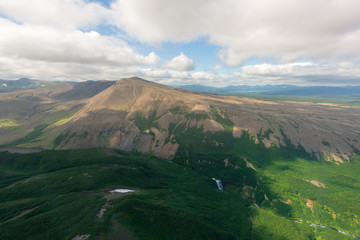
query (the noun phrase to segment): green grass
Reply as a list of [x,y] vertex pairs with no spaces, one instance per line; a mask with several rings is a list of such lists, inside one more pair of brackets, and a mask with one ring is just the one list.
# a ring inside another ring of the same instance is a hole
[[[224,185],[230,190],[244,194],[249,201],[256,203],[266,210],[283,219],[299,219],[336,228],[355,235],[360,236],[360,199],[360,182],[357,178],[360,168],[360,159],[356,154],[351,161],[338,165],[314,158],[301,147],[295,148],[284,135],[286,146],[266,148],[262,143],[255,144],[255,139],[244,131],[240,139],[234,139],[231,133],[227,132],[210,133],[194,128],[188,128],[183,125],[176,127],[173,131],[175,141],[181,145],[173,161],[187,166],[208,176],[212,176],[223,180]],[[244,157],[253,164],[257,172],[245,166]],[[325,184],[326,188],[318,187],[310,183],[311,179]],[[313,212],[307,205],[308,199],[314,201]],[[261,138],[267,138],[271,132],[261,133]],[[226,167],[224,163],[225,158],[230,166]],[[260,221],[263,225],[268,221]],[[261,218],[268,215],[260,214]],[[316,232],[314,237],[319,237],[322,233],[318,236]],[[281,233],[281,224],[278,229]],[[293,239],[286,236],[284,239]],[[290,200],[290,204],[284,203]],[[269,228],[273,228],[269,222]],[[247,191],[243,190],[246,185]],[[266,194],[269,201],[265,199]]]
[[269,211],[264,210],[259,208],[253,208],[252,213],[253,219],[254,219],[252,223],[253,239],[311,239],[315,239],[315,235],[312,230],[308,225],[296,223],[283,217],[281,217]]
[[186,114],[186,111],[181,109],[180,106],[178,106],[169,110],[172,114],[176,115],[177,114]]
[[25,127],[17,123],[13,120],[9,119],[0,119],[0,128],[3,128],[9,131],[11,131],[20,130],[24,128]]
[[215,120],[220,123],[223,127],[226,133],[227,132],[233,132],[234,123],[229,119],[227,117],[225,113],[223,113],[224,117],[219,114],[218,110],[214,107],[211,106],[211,111],[214,115],[216,119]]
[[172,114],[176,115],[177,114],[184,115],[186,119],[196,119],[194,120],[198,121],[202,119],[209,119],[209,116],[205,113],[190,113],[187,111],[183,109],[182,109],[178,106],[169,110]]
[[259,132],[258,134],[257,132],[257,138],[260,140],[266,139],[270,140],[270,134],[274,133],[273,132],[271,129],[267,129],[267,130],[263,132],[262,128]]
[[[115,221],[129,229],[140,239],[250,239],[250,225],[246,201],[242,200],[237,194],[219,191],[214,181],[207,177],[200,175],[188,168],[156,158],[135,153],[120,153],[115,156],[103,154],[100,149],[89,149],[87,150],[59,151],[47,151],[24,155],[16,154],[0,153],[0,166],[5,175],[1,174],[0,181],[1,187],[6,187],[15,182],[13,187],[0,189],[0,222],[2,222],[0,230],[0,239],[70,239],[78,234],[91,234],[91,240],[96,236],[102,236],[105,240],[112,230],[111,222]],[[85,194],[81,192],[102,189],[106,187],[119,185],[138,189],[137,192],[110,201],[111,207],[105,213],[103,220],[98,219],[96,215],[105,203],[104,194]],[[11,222],[3,223],[7,220],[34,206],[39,206],[35,210]]]
[[9,119],[0,119],[0,128],[5,127],[13,126],[17,125],[13,120]]
[[[6,221],[28,209],[39,207],[16,220],[1,224],[0,239],[70,239],[78,234],[91,234],[91,240],[97,236],[101,239],[115,238],[118,231],[113,226],[119,226],[130,231],[140,239],[348,239],[348,237],[333,230],[310,227],[310,223],[321,224],[360,236],[360,181],[357,176],[360,171],[360,155],[354,155],[351,160],[340,165],[317,159],[302,148],[291,145],[290,140],[283,136],[286,146],[266,148],[262,143],[255,144],[255,138],[245,131],[236,140],[232,135],[232,126],[225,114],[213,109],[214,117],[229,130],[222,132],[204,132],[202,128],[191,127],[187,124],[170,124],[168,130],[173,138],[167,140],[178,143],[179,147],[173,162],[138,153],[124,153],[119,150],[117,155],[107,155],[98,149],[63,151],[45,151],[26,155],[0,153],[0,222]],[[105,203],[104,194],[86,194],[82,192],[102,189],[111,186],[122,186],[139,189],[138,191],[110,201],[111,208],[107,210],[102,221],[95,216]],[[142,132],[156,125],[156,112],[147,118],[139,114],[137,120]],[[217,189],[212,177],[222,180],[227,191],[222,192]],[[264,130],[256,138],[270,138],[271,131]],[[58,138],[59,143],[67,140],[72,134]],[[316,186],[309,181],[318,181],[326,187]],[[256,170],[246,166],[245,160],[253,164]],[[310,199],[313,203],[313,210],[307,205]],[[253,203],[257,204],[261,208],[254,208]],[[27,138],[34,139],[35,133]],[[4,188],[12,184],[12,188]],[[292,220],[303,221],[299,223]]]
[[42,124],[38,126],[37,126],[29,133],[24,137],[16,140],[5,145],[8,146],[17,146],[22,144],[31,142],[35,140],[37,138],[43,134],[43,130],[50,125],[48,124]]
[[198,121],[202,119],[209,119],[209,117],[206,113],[202,114],[198,113],[186,113],[185,116],[185,118],[190,119],[196,119],[194,120]]
[[159,126],[157,122],[156,111],[154,111],[147,119],[141,112],[137,112],[135,118],[133,119],[136,125],[140,130],[143,134],[146,130],[150,130],[153,127],[159,129]]
[[[301,158],[297,158],[296,160],[290,163],[284,160],[280,160],[264,167],[260,170],[262,176],[266,178],[264,184],[273,195],[273,197],[279,198],[285,200],[290,199],[291,203],[286,211],[281,214],[287,217],[306,220],[311,222],[333,227],[349,232],[356,235],[360,235],[359,225],[360,205],[360,182],[356,176],[360,169],[360,165],[359,161],[346,162],[346,163],[339,165],[332,163],[318,161],[314,162],[307,161]],[[325,184],[326,188],[316,186],[304,180],[315,180]],[[313,212],[306,204],[307,199],[315,201]]]

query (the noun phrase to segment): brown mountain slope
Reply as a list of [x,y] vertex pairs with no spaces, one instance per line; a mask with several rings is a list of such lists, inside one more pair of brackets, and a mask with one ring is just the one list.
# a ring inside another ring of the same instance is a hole
[[326,104],[271,102],[242,98],[202,94],[196,92],[177,89],[136,78],[120,80],[115,84],[88,100],[86,105],[67,122],[54,130],[48,135],[48,140],[55,141],[55,148],[80,148],[101,146],[146,152],[153,152],[162,157],[169,158],[176,153],[178,146],[176,140],[169,141],[172,137],[171,127],[185,125],[185,131],[194,127],[201,129],[205,132],[212,132],[231,131],[235,138],[241,137],[243,131],[248,131],[257,142],[263,142],[268,148],[272,145],[284,145],[288,139],[294,146],[301,146],[308,152],[314,154],[319,158],[322,153],[328,160],[341,162],[354,152],[354,149],[360,149],[360,109],[356,107],[348,107]]
[[[52,124],[62,119],[70,116],[77,112],[86,104],[87,100],[105,89],[115,82],[100,81],[98,82],[68,83],[60,84],[54,86],[10,92],[6,93],[0,93],[0,145],[8,144],[18,139],[24,138],[26,135],[31,133],[35,127],[45,124],[45,125]],[[44,147],[46,143],[41,143],[36,139],[30,139],[38,143],[38,146]],[[36,143],[30,144],[29,139],[26,139],[30,146]]]

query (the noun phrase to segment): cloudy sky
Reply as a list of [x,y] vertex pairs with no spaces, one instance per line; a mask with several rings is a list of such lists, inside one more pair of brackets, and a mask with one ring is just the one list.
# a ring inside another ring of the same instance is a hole
[[274,84],[318,85],[360,85],[360,0],[354,0],[198,0],[64,0],[0,0],[0,79],[17,79],[23,77],[46,80],[63,80],[72,81],[95,80],[115,80],[125,77],[137,76],[150,80],[166,84],[200,84],[212,86]]

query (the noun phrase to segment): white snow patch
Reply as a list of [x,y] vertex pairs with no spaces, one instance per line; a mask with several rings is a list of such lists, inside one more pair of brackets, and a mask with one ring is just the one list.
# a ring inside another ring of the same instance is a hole
[[71,239],[74,240],[85,240],[89,238],[90,236],[90,234],[84,234],[82,235],[77,235],[73,238]]
[[135,190],[127,189],[116,189],[109,192],[112,193],[122,193],[135,192]]

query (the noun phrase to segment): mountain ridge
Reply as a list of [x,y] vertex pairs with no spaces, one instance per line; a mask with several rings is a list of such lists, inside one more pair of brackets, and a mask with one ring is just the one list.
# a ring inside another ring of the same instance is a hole
[[[51,111],[45,110],[58,108],[64,117],[48,123],[39,136],[30,142],[24,143],[20,146],[51,148],[72,148],[105,147],[117,148],[128,151],[133,150],[144,152],[153,152],[157,155],[166,158],[172,158],[176,153],[179,147],[178,141],[179,133],[175,134],[173,128],[183,127],[183,131],[201,130],[202,134],[229,132],[234,139],[241,138],[246,131],[256,143],[263,144],[268,148],[274,146],[278,147],[290,144],[302,149],[319,159],[323,157],[328,160],[339,163],[347,159],[356,151],[360,150],[360,127],[359,123],[360,115],[359,108],[325,104],[274,102],[243,98],[207,94],[166,86],[134,77],[120,80],[116,82],[90,82],[64,87],[55,94],[52,87],[46,89],[28,90],[22,92],[32,92],[33,96],[27,98],[30,109],[31,101],[46,116],[50,118],[54,115]],[[35,127],[35,120],[40,121],[35,117],[40,114],[33,111],[32,116],[28,117],[30,121],[34,120],[30,127]],[[16,104],[18,92],[1,96],[8,96]],[[5,139],[0,139],[0,144],[6,144]],[[225,144],[213,139],[218,144]],[[10,132],[0,128],[4,132]]]

